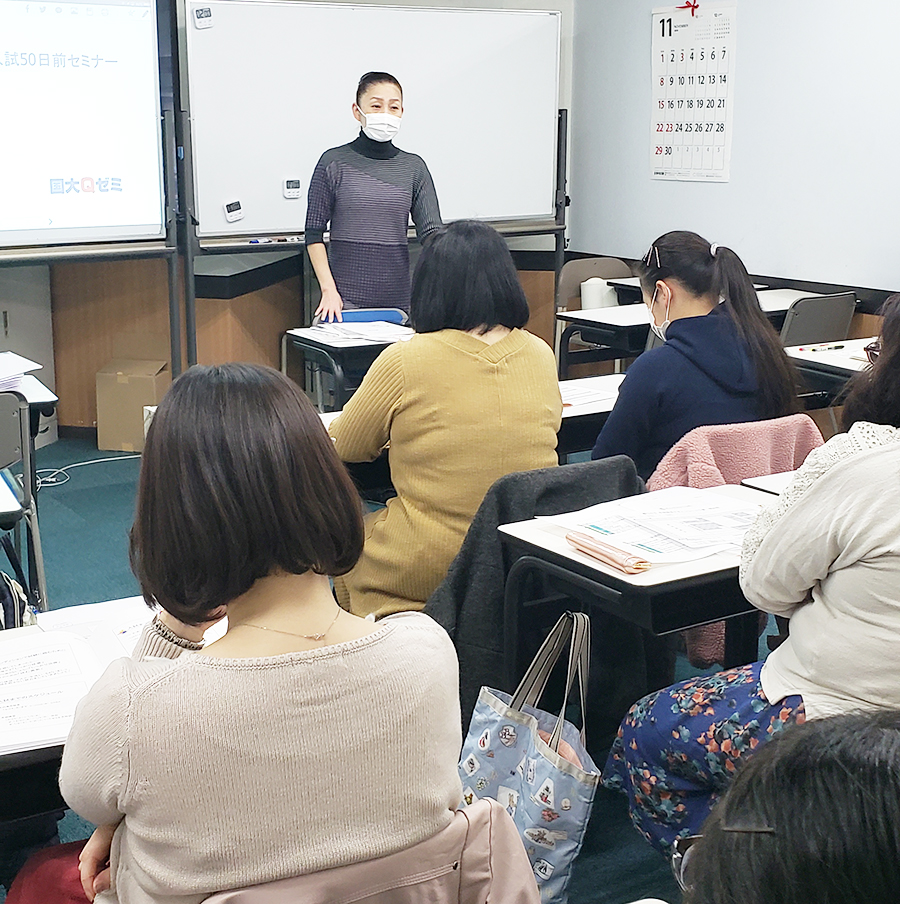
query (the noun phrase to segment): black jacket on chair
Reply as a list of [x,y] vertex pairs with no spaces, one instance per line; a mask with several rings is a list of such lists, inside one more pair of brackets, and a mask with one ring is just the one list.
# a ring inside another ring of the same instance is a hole
[[[633,461],[624,455],[601,460],[511,474],[497,480],[487,493],[446,576],[426,604],[425,611],[448,631],[459,656],[461,705],[464,727],[468,724],[481,685],[513,691],[503,687],[503,616],[505,579],[517,555],[501,542],[498,525],[577,510],[591,505],[645,492],[644,482],[637,474]],[[644,633],[640,629],[610,617],[613,627],[607,631],[606,619],[593,619],[592,657],[592,696],[602,695],[610,707],[610,717],[604,721],[616,725],[628,706],[649,690],[645,664]],[[605,724],[600,733],[608,736],[610,728]]]

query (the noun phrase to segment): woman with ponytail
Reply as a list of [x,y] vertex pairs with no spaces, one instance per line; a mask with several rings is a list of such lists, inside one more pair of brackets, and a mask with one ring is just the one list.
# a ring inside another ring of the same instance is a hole
[[618,399],[594,446],[592,459],[627,453],[634,461],[641,476],[647,479],[666,452],[691,429],[701,426],[768,419],[794,413],[797,405],[793,372],[778,336],[760,308],[749,274],[738,256],[731,249],[712,244],[693,232],[672,231],[655,240],[640,267],[641,289],[651,317],[653,330],[665,344],[644,354],[632,364],[620,388]]

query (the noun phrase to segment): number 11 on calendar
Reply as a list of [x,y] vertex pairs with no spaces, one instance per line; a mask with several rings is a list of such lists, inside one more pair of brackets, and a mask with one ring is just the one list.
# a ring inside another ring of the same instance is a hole
[[684,5],[653,9],[652,18],[652,94],[650,156],[652,178],[664,180],[728,182],[729,178],[732,134],[736,3],[705,3],[700,0],[685,0]]

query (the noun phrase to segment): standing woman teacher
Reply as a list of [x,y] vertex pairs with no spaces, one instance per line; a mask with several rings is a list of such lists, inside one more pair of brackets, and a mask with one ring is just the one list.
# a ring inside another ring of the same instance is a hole
[[[323,294],[315,314],[325,320],[340,319],[343,308],[394,307],[409,311],[410,275],[407,231],[411,215],[421,242],[442,225],[436,190],[426,164],[419,156],[400,150],[392,142],[400,127],[403,110],[402,89],[397,79],[385,72],[368,72],[360,79],[352,112],[361,127],[360,135],[351,143],[327,150],[318,161],[310,183],[305,233],[308,253]],[[330,249],[326,252],[323,235],[330,222]]]

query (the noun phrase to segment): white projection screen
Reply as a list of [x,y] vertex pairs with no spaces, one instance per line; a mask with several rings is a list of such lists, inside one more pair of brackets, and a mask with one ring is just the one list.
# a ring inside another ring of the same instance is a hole
[[4,134],[0,147],[0,166],[5,183],[0,211],[0,246],[44,245],[160,238],[164,233],[157,24],[155,0],[101,0],[87,3],[62,0],[0,0],[0,117]]

